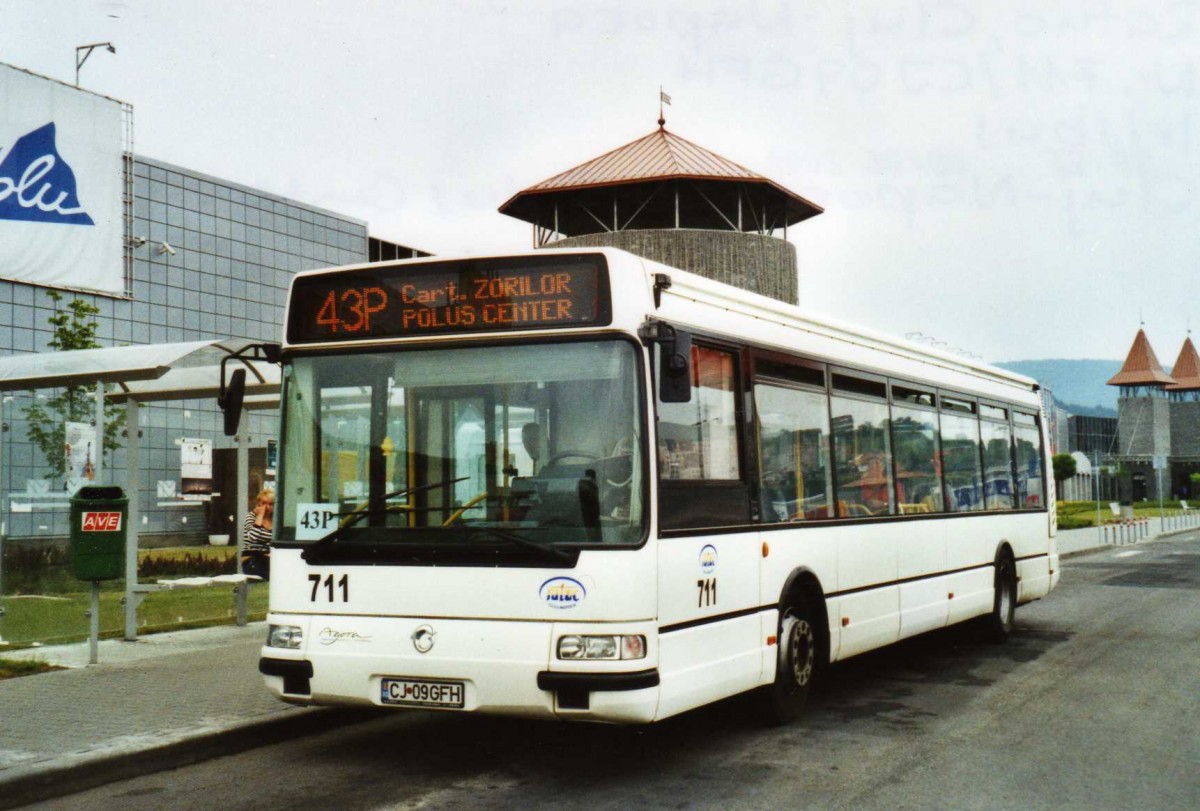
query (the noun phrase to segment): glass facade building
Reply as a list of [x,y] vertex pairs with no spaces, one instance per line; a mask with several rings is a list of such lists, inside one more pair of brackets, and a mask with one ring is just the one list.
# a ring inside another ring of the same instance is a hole
[[[98,307],[96,340],[103,346],[168,343],[231,338],[279,342],[287,287],[295,271],[367,261],[369,252],[379,252],[380,241],[369,238],[367,222],[147,158],[137,157],[131,162],[133,200],[126,297],[58,289],[60,312],[76,297]],[[222,468],[232,465],[234,442],[222,433],[222,416],[213,399],[147,404],[140,409],[142,486],[141,494],[143,545],[153,545],[155,536],[167,534],[169,540],[229,531],[234,493],[223,494],[211,503],[182,501],[174,484],[180,481],[181,439],[197,438],[212,441],[215,484],[220,486]],[[24,414],[33,398],[54,396],[48,389],[39,393],[4,392],[0,412],[0,487],[5,495],[0,511],[4,534],[12,538],[61,537],[67,535],[68,497],[64,476],[51,470],[32,438]],[[0,279],[0,354],[50,351],[56,307],[50,288]],[[251,490],[263,486],[268,442],[274,439],[277,411],[249,412],[242,425],[251,447]],[[104,458],[99,481],[125,486],[123,450]],[[385,252],[403,253],[406,249],[383,242]]]

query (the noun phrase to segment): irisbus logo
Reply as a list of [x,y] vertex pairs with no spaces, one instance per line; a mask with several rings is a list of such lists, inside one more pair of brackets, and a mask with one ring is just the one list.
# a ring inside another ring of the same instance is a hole
[[543,602],[550,607],[558,609],[568,609],[573,608],[582,602],[586,596],[586,589],[579,581],[566,577],[557,577],[545,581],[540,588],[540,597]]
[[78,199],[75,173],[57,151],[55,123],[51,122],[18,138],[7,152],[0,151],[4,158],[0,162],[0,220],[28,221],[92,226],[95,222],[84,210]]

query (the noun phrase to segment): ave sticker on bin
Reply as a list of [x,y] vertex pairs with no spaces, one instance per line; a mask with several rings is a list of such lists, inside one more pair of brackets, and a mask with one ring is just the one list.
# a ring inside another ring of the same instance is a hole
[[118,511],[83,511],[81,527],[83,532],[120,532],[122,513]]

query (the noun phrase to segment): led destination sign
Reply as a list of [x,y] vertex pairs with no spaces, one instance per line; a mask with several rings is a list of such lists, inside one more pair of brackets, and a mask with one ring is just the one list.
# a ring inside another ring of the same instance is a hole
[[287,334],[290,343],[338,341],[471,332],[605,325],[612,319],[605,259],[597,255],[573,255],[430,263],[421,265],[383,266],[297,278],[292,287]]

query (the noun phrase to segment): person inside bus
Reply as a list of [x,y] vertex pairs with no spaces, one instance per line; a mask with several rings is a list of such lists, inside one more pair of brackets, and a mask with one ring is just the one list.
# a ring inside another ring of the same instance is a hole
[[270,542],[272,537],[275,494],[273,490],[265,489],[258,494],[254,510],[245,517],[241,563],[243,574],[268,580],[270,565]]
[[545,456],[546,444],[546,436],[542,426],[535,422],[530,422],[523,425],[521,431],[521,440],[526,453],[533,462],[533,473],[537,472],[539,461]]

